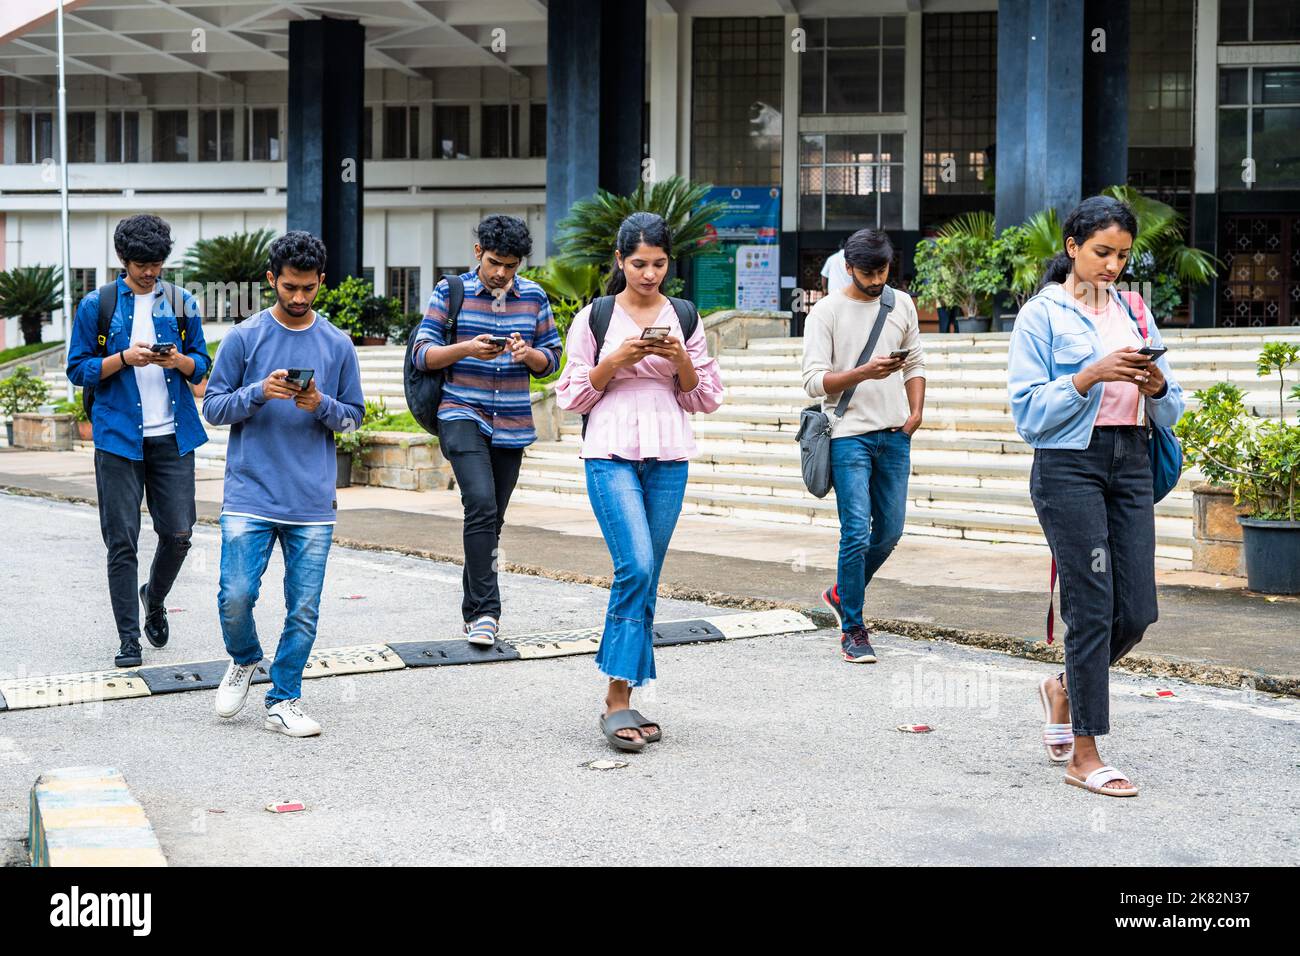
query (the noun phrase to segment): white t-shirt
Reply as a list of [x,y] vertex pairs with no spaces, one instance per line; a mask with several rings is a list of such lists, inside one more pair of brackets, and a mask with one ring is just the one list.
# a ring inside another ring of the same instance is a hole
[[841,249],[828,258],[822,268],[821,274],[827,281],[827,292],[834,292],[842,289],[850,285],[852,280],[848,273],[845,260],[844,251]]
[[[180,374],[174,370],[166,370],[153,364],[133,368],[140,395],[144,438],[171,434],[175,433],[174,410],[164,375]],[[134,300],[134,312],[131,339],[132,346],[138,342],[153,344],[157,339],[152,312],[157,297],[151,292],[143,295],[136,294]]]

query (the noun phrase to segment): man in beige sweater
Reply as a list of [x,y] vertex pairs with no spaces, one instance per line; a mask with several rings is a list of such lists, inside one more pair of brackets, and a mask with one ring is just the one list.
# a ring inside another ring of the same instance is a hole
[[[908,294],[893,290],[894,301],[867,362],[858,363],[880,315],[880,298],[888,278],[893,249],[887,234],[864,228],[849,238],[843,250],[852,284],[817,301],[806,319],[802,381],[809,396],[823,399],[823,408],[831,422],[831,472],[841,529],[836,583],[821,595],[840,623],[844,661],[873,663],[877,660],[862,619],[866,587],[902,536],[906,509],[911,437],[922,422],[925,387],[925,368],[916,309]],[[834,411],[844,390],[855,389],[842,419]]]

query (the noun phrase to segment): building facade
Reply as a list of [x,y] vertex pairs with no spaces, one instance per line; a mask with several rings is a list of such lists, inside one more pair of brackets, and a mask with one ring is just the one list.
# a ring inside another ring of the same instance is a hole
[[[737,245],[772,246],[751,276],[787,303],[792,289],[816,289],[822,261],[857,227],[882,226],[894,236],[905,281],[916,241],[958,213],[987,209],[1006,226],[1049,204],[1064,212],[1082,196],[1119,181],[1166,201],[1187,217],[1191,242],[1224,260],[1219,282],[1195,295],[1178,319],[1200,326],[1300,325],[1300,6],[1291,0],[857,0],[578,0],[409,3],[402,0],[339,0],[307,7],[273,0],[232,0],[219,10],[195,0],[81,0],[66,13],[73,282],[78,293],[105,281],[117,269],[110,236],[118,218],[137,211],[157,212],[173,224],[177,262],[194,239],[301,222],[313,205],[337,205],[312,177],[355,158],[339,152],[337,130],[355,135],[359,226],[355,261],[342,263],[414,310],[426,299],[438,275],[470,264],[473,224],[493,210],[525,217],[538,239],[534,262],[544,261],[558,222],[576,198],[676,174],[717,185],[721,196],[771,198],[737,219]],[[11,0],[0,22],[0,267],[60,262],[53,0]],[[312,39],[300,23],[324,16],[357,21],[358,98],[324,91],[350,40]],[[722,247],[707,268],[739,270],[739,258]],[[705,295],[725,296],[732,278],[714,273]]]

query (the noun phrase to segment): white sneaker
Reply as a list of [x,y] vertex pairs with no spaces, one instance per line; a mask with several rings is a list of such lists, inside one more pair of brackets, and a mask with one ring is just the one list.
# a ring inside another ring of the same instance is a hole
[[244,705],[258,664],[238,665],[232,660],[217,690],[215,705],[215,711],[221,718],[230,718],[236,715]]
[[272,730],[293,737],[305,737],[319,735],[321,731],[321,726],[302,711],[298,698],[280,702],[268,709],[264,725],[265,729]]

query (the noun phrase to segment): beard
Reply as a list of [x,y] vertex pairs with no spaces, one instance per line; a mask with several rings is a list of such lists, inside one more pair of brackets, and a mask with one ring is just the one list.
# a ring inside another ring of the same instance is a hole
[[885,283],[869,285],[863,285],[850,272],[850,277],[858,291],[867,296],[873,298],[877,298],[882,294]]

